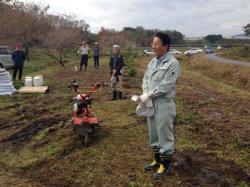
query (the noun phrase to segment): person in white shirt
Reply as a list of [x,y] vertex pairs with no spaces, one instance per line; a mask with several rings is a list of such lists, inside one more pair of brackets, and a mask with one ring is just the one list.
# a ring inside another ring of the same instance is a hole
[[82,67],[84,64],[85,68],[85,72],[87,70],[88,62],[88,56],[89,48],[85,41],[83,41],[82,44],[82,46],[78,49],[77,53],[80,54],[81,54],[80,67],[80,71],[82,71]]

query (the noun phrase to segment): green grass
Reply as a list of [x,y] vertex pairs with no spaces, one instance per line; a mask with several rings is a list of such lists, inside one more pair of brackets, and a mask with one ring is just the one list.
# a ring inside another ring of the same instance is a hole
[[244,47],[239,47],[231,48],[227,50],[220,53],[220,55],[221,55],[227,58],[230,58],[243,61],[248,61],[250,64],[250,46],[242,46]]
[[44,156],[47,157],[52,157],[56,155],[60,150],[60,147],[56,144],[52,145],[54,144],[51,145],[51,144],[47,146],[46,146],[43,152]]
[[[201,79],[205,82],[212,86],[216,87],[217,90],[223,93],[227,93],[234,94],[236,93],[244,97],[249,97],[248,84],[242,85],[238,83],[240,79],[236,77],[234,79],[236,80],[232,80],[232,76],[228,78],[219,74],[218,68],[219,64],[215,64],[212,68],[210,64],[211,69],[205,68],[209,65],[205,64],[200,64],[200,62],[195,63],[197,64],[190,65],[183,63],[182,64],[182,71],[184,71],[186,77],[192,77],[196,79]],[[237,74],[243,76],[247,74],[248,74],[249,70],[244,68],[238,67],[237,71],[232,73],[231,69],[236,68],[234,65],[221,65],[222,67],[224,66],[225,68],[222,72],[222,73],[233,74],[231,75]],[[215,68],[218,73],[216,74],[211,71],[215,70]],[[243,72],[242,75],[238,72]],[[250,81],[249,77],[247,81]]]
[[246,181],[243,181],[239,182],[240,183],[236,186],[239,187],[249,187],[248,183]]

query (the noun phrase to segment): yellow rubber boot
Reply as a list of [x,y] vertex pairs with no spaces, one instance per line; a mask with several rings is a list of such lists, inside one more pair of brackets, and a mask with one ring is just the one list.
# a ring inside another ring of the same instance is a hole
[[162,165],[164,164],[160,164],[160,166],[157,172],[158,174],[159,172],[159,174],[164,172],[165,170],[164,166]]
[[160,148],[155,146],[151,148],[153,149],[153,151],[154,161],[150,164],[144,166],[144,169],[148,171],[151,170],[156,170],[160,165],[160,154],[159,152]]
[[166,171],[166,170],[163,164],[160,164],[159,169],[158,168],[157,172],[154,173],[153,176],[155,179],[159,179],[163,177],[165,175]]
[[154,170],[158,168],[159,167],[159,163],[155,162],[157,161],[155,159],[153,162],[149,164],[144,166],[144,169],[148,171],[149,170]]

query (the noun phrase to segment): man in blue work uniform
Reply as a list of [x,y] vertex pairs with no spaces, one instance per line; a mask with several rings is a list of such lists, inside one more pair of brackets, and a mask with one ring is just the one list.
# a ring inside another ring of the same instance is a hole
[[170,45],[170,38],[167,34],[163,33],[157,33],[154,38],[152,44],[151,44],[156,56],[150,62],[144,76],[143,81],[142,90],[143,88],[143,94],[137,97],[141,102],[146,104],[150,101],[153,105],[154,112],[147,117],[148,126],[149,130],[149,136],[150,146],[152,147],[154,155],[154,161],[150,164],[145,166],[145,170],[157,170],[153,176],[156,180],[162,177],[169,171],[172,158],[174,151],[174,137],[173,122],[176,114],[176,110],[174,101],[175,93],[176,82],[180,74],[180,65],[178,61],[173,57],[169,51]]

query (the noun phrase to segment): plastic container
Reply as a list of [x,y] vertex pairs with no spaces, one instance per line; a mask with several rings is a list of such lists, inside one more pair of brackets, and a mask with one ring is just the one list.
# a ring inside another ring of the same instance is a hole
[[43,79],[42,75],[38,75],[34,77],[33,80],[33,84],[35,87],[39,86],[43,86]]
[[32,87],[32,77],[25,77],[25,87]]

